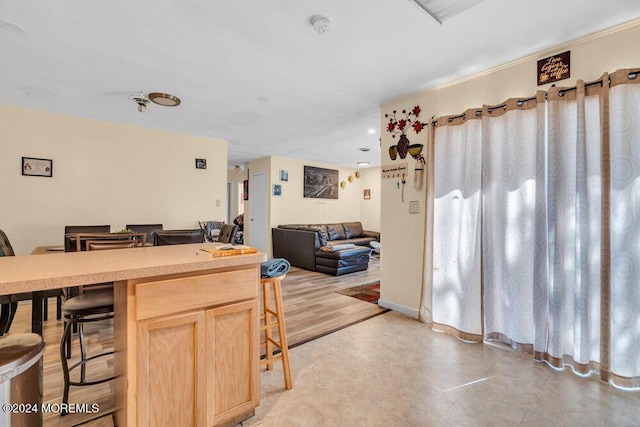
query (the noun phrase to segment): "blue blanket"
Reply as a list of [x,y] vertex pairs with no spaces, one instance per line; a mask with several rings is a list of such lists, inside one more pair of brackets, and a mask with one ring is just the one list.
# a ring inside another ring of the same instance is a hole
[[261,264],[261,276],[264,278],[281,276],[289,272],[290,268],[290,263],[286,259],[282,258],[275,258],[262,263]]

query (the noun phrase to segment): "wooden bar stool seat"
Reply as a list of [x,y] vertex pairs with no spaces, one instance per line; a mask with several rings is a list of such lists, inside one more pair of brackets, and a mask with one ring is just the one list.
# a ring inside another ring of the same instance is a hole
[[[286,276],[282,275],[277,277],[263,278],[261,280],[263,295],[263,313],[261,317],[262,324],[260,329],[264,331],[264,339],[261,343],[261,346],[265,346],[266,353],[265,358],[261,361],[261,365],[266,365],[267,370],[272,370],[274,361],[282,361],[283,365],[284,380],[286,389],[290,390],[292,386],[288,349],[281,289],[281,281]],[[274,340],[273,328],[277,328],[278,341]],[[274,355],[274,347],[280,351],[279,355]],[[272,291],[275,307],[272,306]]]

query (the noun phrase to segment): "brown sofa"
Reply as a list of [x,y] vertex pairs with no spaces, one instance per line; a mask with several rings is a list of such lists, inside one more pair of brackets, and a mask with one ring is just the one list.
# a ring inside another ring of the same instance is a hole
[[326,259],[337,256],[320,252],[320,247],[351,243],[357,246],[369,248],[369,242],[380,240],[380,233],[378,232],[364,230],[360,222],[346,222],[344,223],[320,224],[296,224],[280,225],[272,230],[273,258],[286,258],[292,265],[312,271],[320,271],[330,274],[340,275],[350,272],[363,270],[368,267],[368,255],[366,259],[361,256],[356,257],[351,255],[356,253],[343,251],[335,252],[341,261],[327,265]]

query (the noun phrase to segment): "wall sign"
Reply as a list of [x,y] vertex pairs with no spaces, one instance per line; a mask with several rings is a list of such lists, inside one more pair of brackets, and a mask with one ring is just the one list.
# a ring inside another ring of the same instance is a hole
[[52,177],[52,159],[47,159],[22,157],[22,175],[27,176],[33,176]]
[[542,85],[565,79],[570,78],[570,51],[565,52],[542,59],[537,62],[537,85]]
[[408,163],[405,162],[401,164],[390,166],[384,166],[381,168],[382,172],[382,179],[391,178],[399,178],[408,175]]

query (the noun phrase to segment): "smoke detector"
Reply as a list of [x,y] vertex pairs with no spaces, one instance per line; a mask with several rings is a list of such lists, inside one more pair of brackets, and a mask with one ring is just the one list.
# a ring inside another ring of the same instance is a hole
[[130,95],[129,98],[130,99],[136,103],[138,107],[138,112],[143,113],[146,111],[147,105],[150,101],[149,100],[144,94],[144,93],[141,92],[137,94]]
[[320,34],[324,34],[324,33],[328,32],[331,24],[331,22],[328,18],[319,15],[312,18],[311,22],[315,31]]

